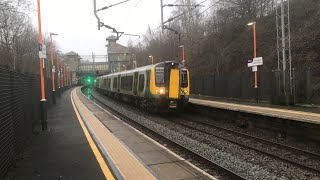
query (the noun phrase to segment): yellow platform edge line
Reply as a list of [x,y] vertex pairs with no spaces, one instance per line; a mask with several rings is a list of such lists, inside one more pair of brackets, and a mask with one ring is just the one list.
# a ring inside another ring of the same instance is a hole
[[115,180],[115,179],[112,173],[106,163],[100,152],[97,147],[93,140],[84,123],[76,107],[72,97],[73,93],[76,90],[73,90],[70,95],[70,98],[75,112],[78,120],[84,133],[87,140],[95,156],[102,171],[107,180]]

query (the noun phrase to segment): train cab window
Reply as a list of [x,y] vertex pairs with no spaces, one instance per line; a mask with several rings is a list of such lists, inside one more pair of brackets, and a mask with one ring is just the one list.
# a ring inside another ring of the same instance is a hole
[[117,77],[113,79],[113,89],[117,89],[118,87],[118,78]]
[[145,79],[143,74],[139,75],[139,80],[138,91],[141,92],[143,91],[144,87],[145,82],[144,84]]
[[181,87],[184,87],[182,88],[187,87],[188,87],[188,73],[186,69],[182,69],[181,72]]
[[156,67],[155,70],[155,77],[156,85],[159,86],[164,84],[164,67]]

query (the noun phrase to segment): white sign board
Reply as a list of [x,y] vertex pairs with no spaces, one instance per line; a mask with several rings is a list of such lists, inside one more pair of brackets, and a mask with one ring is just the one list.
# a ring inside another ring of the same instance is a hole
[[43,44],[39,44],[39,57],[43,59],[47,58],[46,53],[46,45]]
[[252,72],[257,72],[257,66],[253,66],[252,68]]
[[254,58],[252,63],[254,67],[255,66],[263,65],[263,61],[262,57],[256,57],[258,58]]

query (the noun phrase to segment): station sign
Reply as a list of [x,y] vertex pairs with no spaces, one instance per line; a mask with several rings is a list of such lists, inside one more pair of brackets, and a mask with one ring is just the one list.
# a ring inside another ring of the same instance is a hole
[[252,61],[254,60],[248,60],[247,63],[248,61],[247,65],[248,63],[248,67],[252,67],[253,65]]
[[46,59],[47,58],[46,53],[46,45],[42,44],[39,44],[39,58]]
[[263,58],[261,57],[256,57],[258,58],[254,58],[253,60],[248,60],[248,64],[247,62],[248,67],[258,66],[263,65]]
[[252,72],[257,72],[257,66],[252,66]]
[[254,58],[252,62],[254,67],[255,66],[263,65],[263,58],[261,57],[256,57],[258,58]]

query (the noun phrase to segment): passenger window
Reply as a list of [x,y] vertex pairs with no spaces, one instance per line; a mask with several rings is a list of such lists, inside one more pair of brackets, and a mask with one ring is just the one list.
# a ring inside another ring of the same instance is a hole
[[145,79],[143,74],[139,75],[139,86],[138,91],[141,92],[143,91],[144,87],[145,82],[144,84]]
[[126,77],[121,77],[121,89],[123,90],[132,91],[133,80],[133,76],[124,76]]

